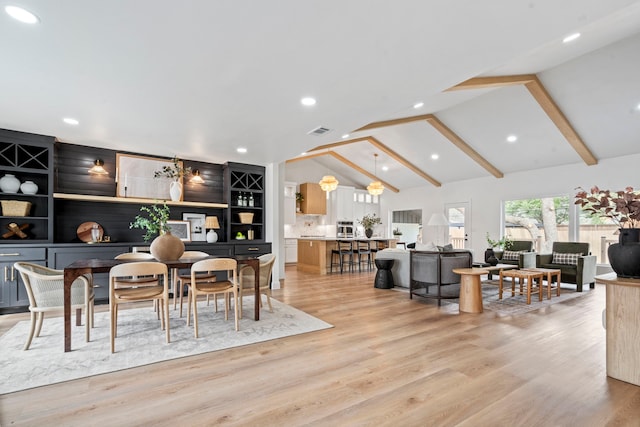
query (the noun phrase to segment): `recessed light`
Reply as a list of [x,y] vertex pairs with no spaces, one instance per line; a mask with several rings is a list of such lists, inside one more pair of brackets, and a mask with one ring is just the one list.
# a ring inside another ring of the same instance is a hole
[[434,154],[431,155],[431,159],[435,160],[439,159],[439,155],[434,153]]
[[6,6],[5,11],[13,18],[21,22],[30,24],[34,24],[39,22],[39,18],[32,13],[22,8],[15,6]]
[[424,102],[418,102],[413,105],[414,110],[415,109],[418,109],[424,106]]
[[349,137],[351,135],[347,134],[343,134],[342,137],[342,139],[345,139]]
[[507,141],[511,143],[516,142],[518,138],[517,137],[516,135],[509,135],[506,139]]
[[302,105],[307,106],[312,106],[316,104],[316,99],[311,97],[305,97],[301,99],[301,101]]
[[68,124],[73,125],[78,125],[79,123],[79,121],[73,118],[64,118],[63,121]]
[[563,39],[563,43],[568,43],[577,39],[582,35],[579,33],[575,33],[568,36]]
[[387,166],[382,166],[382,171],[386,171],[385,172],[389,170],[389,167]]
[[242,154],[247,153],[247,148],[242,147],[238,147],[240,148],[237,148],[237,152]]

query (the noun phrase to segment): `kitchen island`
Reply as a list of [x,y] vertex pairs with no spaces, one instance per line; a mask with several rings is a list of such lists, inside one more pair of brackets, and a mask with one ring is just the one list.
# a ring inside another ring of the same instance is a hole
[[331,251],[336,248],[337,240],[366,241],[371,241],[371,248],[377,248],[376,244],[381,245],[378,247],[389,247],[394,248],[398,239],[392,238],[373,237],[370,239],[364,238],[344,238],[338,239],[334,237],[307,237],[303,238],[298,238],[298,251],[297,270],[317,274],[324,275],[330,273],[331,259]]

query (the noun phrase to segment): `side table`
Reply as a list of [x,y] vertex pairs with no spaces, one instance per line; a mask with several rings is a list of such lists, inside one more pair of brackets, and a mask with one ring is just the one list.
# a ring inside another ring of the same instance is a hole
[[483,306],[480,276],[487,274],[487,270],[480,268],[457,268],[452,270],[452,272],[461,275],[461,282],[459,302],[459,312],[476,313],[483,313]]
[[390,289],[394,287],[394,281],[393,276],[391,270],[394,264],[395,259],[380,259],[376,258],[374,262],[377,268],[377,271],[374,282],[374,287],[381,289]]

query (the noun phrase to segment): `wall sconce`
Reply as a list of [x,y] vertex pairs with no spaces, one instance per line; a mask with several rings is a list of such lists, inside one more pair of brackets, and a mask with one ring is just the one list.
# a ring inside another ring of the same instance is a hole
[[87,171],[91,174],[100,175],[108,175],[108,173],[104,168],[104,161],[101,159],[96,159],[94,162],[94,166]]
[[205,180],[201,177],[200,172],[200,171],[196,169],[196,170],[193,171],[192,177],[190,180],[191,183],[200,184],[204,184]]
[[205,228],[209,230],[206,235],[206,239],[208,243],[214,243],[218,240],[218,236],[214,229],[219,229],[220,227],[217,216],[206,216],[205,221]]

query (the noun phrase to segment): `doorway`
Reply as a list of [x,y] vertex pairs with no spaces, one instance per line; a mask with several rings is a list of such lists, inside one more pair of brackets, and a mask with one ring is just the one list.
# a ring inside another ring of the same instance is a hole
[[459,202],[455,203],[449,203],[445,204],[445,215],[449,222],[449,241],[452,245],[454,249],[471,249],[471,243],[470,235],[471,225],[471,209],[470,202]]

